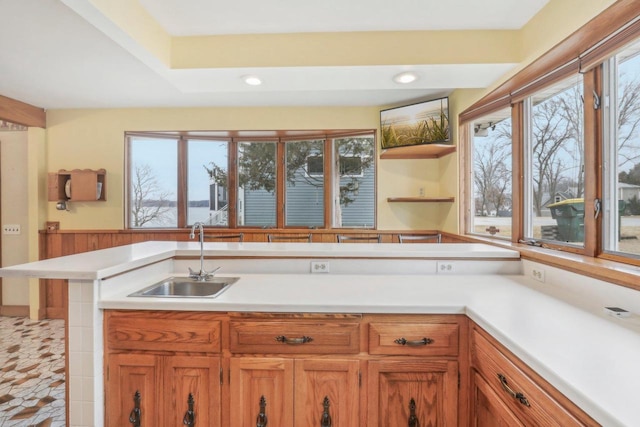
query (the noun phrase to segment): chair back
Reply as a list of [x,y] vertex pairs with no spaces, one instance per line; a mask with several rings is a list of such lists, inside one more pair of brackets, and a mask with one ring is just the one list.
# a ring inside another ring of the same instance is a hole
[[355,236],[337,235],[337,243],[343,243],[347,242],[356,243],[358,242],[363,243],[381,243],[381,235],[377,234],[378,235],[360,236]]
[[306,242],[310,243],[312,236],[310,232],[309,234],[305,235],[279,235],[281,234],[276,235],[268,234],[268,242]]
[[399,243],[433,243],[435,240],[435,243],[441,243],[441,233],[436,234],[422,235],[404,235],[400,234],[398,237],[399,239]]
[[216,235],[205,235],[205,238],[211,240],[221,241],[226,242],[243,242],[243,233],[238,233],[238,234]]

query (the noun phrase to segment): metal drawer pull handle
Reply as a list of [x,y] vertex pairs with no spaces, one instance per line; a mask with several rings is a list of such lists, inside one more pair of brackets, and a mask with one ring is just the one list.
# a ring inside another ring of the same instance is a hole
[[425,337],[424,339],[411,341],[404,338],[399,338],[395,340],[394,339],[394,343],[401,345],[414,346],[425,346],[434,342],[434,340]]
[[263,394],[260,399],[260,412],[257,417],[256,423],[256,427],[266,427],[268,422],[266,414],[266,400]]
[[530,407],[530,404],[524,394],[515,391],[509,387],[506,377],[499,373],[497,375],[504,390],[515,399],[525,406]]
[[282,343],[289,344],[304,344],[313,341],[313,337],[303,336],[299,338],[288,338],[285,336],[281,335],[275,337],[275,340]]
[[408,419],[408,427],[419,427],[419,421],[417,417],[415,412],[416,408],[416,404],[414,399],[412,398],[411,397],[409,407],[410,411],[410,415]]
[[192,393],[189,393],[187,403],[188,401],[188,409],[184,416],[183,421],[183,425],[190,427],[194,427],[195,425],[194,403],[194,399]]
[[332,422],[331,417],[329,413],[329,409],[330,403],[329,399],[326,395],[323,401],[323,403],[324,410],[323,411],[320,422],[320,427],[332,427]]
[[129,418],[129,422],[135,427],[141,427],[141,415],[140,402],[141,396],[139,391],[137,390],[134,395],[134,408],[131,412]]

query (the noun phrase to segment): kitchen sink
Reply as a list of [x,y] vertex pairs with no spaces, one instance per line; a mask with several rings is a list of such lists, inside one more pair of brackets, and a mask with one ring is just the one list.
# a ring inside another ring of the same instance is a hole
[[239,280],[239,277],[214,277],[206,281],[200,281],[186,277],[171,277],[140,290],[129,295],[131,297],[153,297],[186,298],[213,298],[218,296],[234,283]]

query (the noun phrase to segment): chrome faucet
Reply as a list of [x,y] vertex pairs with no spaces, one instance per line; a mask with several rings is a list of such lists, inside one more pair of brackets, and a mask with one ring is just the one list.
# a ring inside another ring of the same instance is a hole
[[189,277],[197,280],[198,281],[206,281],[210,279],[220,267],[208,272],[204,270],[204,254],[203,250],[204,238],[204,227],[202,222],[197,222],[193,224],[190,235],[189,234],[190,239],[195,239],[195,233],[196,227],[199,231],[200,253],[200,269],[198,273],[189,268]]

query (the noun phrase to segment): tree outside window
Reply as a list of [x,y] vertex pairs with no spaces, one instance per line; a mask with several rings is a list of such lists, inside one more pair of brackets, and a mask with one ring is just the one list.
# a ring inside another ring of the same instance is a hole
[[525,216],[529,218],[526,236],[530,238],[564,242],[576,245],[584,245],[584,116],[582,75],[577,75],[536,93],[530,99],[530,109],[529,154],[531,174],[528,180],[530,197],[525,203]]
[[476,120],[473,124],[473,192],[473,199],[471,217],[471,231],[476,233],[509,238],[511,236],[512,222],[512,147],[511,109],[504,109]]

